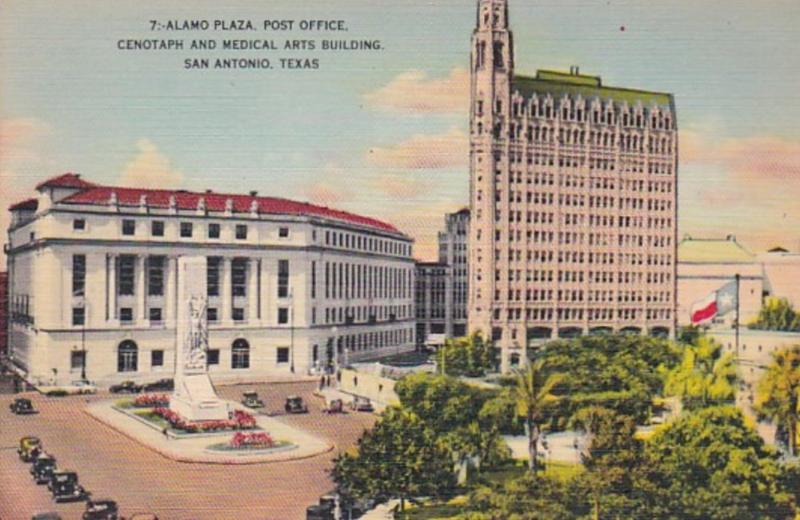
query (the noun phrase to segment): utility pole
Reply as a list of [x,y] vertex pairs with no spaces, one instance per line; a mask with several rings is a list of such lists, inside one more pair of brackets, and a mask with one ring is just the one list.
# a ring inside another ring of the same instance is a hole
[[739,339],[740,317],[740,300],[739,296],[740,290],[740,274],[736,272],[735,277],[736,303],[735,310],[735,341],[736,361],[738,365],[739,359]]

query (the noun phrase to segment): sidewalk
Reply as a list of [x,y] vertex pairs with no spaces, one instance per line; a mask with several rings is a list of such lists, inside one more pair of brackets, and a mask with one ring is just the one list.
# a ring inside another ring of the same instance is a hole
[[[91,403],[84,411],[93,418],[135,441],[170,459],[181,462],[224,464],[248,464],[278,462],[303,459],[315,456],[333,449],[333,445],[317,437],[284,423],[280,419],[257,414],[255,418],[258,426],[278,441],[290,441],[294,447],[278,448],[273,451],[261,453],[237,453],[212,451],[207,448],[211,445],[229,441],[235,432],[227,432],[195,438],[179,439],[167,437],[157,428],[139,419],[130,416],[113,408],[114,400]],[[236,409],[242,408],[234,403],[230,403]]]

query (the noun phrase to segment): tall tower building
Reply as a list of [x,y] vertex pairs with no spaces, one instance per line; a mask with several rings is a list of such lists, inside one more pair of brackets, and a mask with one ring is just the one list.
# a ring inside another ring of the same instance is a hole
[[677,212],[677,130],[674,100],[671,94],[605,86],[599,77],[580,74],[576,66],[569,73],[539,70],[534,76],[515,75],[513,48],[506,0],[479,0],[471,53],[470,164],[471,216],[469,258],[469,329],[490,335],[501,349],[503,369],[525,362],[525,350],[551,338],[610,332],[623,332],[665,335],[675,333]]

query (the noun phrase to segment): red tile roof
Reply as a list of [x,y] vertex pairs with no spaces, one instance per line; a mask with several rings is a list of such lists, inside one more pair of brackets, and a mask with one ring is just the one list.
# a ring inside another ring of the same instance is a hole
[[392,232],[399,232],[393,225],[371,218],[316,205],[279,198],[244,195],[179,191],[97,186],[77,193],[65,198],[61,203],[72,204],[106,205],[111,198],[112,192],[116,194],[117,202],[120,206],[138,206],[142,196],[146,196],[148,207],[168,208],[171,196],[175,196],[176,208],[183,210],[196,210],[201,197],[205,199],[205,206],[208,211],[223,212],[226,208],[226,200],[231,199],[234,213],[249,213],[254,200],[258,202],[258,213],[263,214],[276,214],[314,216],[335,219]]
[[35,211],[38,207],[38,203],[37,199],[29,199],[16,203],[9,207],[9,211],[20,210],[31,210]]
[[95,187],[96,185],[81,179],[79,174],[69,172],[47,180],[36,186],[37,190],[47,187],[53,187],[74,188],[85,189]]

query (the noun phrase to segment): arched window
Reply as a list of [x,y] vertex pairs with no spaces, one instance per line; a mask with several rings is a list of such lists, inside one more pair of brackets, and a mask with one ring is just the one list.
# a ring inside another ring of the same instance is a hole
[[250,347],[248,342],[244,339],[241,338],[234,341],[232,345],[231,365],[232,369],[248,369],[250,366]]
[[134,372],[138,371],[138,348],[136,343],[131,340],[125,340],[120,343],[118,347],[118,372]]

